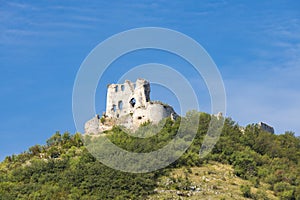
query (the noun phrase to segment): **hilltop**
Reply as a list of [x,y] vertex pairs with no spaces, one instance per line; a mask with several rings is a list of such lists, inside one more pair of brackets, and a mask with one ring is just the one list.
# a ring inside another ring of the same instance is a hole
[[[265,131],[255,124],[248,125],[241,131],[239,125],[230,118],[226,118],[221,137],[210,154],[201,160],[198,154],[212,116],[208,114],[191,111],[184,117],[179,117],[175,121],[168,117],[159,133],[147,138],[137,138],[125,133],[121,127],[116,126],[104,133],[112,142],[120,147],[133,152],[150,152],[165,145],[173,138],[177,131],[181,120],[185,120],[192,123],[184,127],[187,132],[191,128],[193,119],[200,117],[197,134],[192,144],[179,159],[166,168],[152,172],[136,174],[118,171],[105,166],[94,158],[83,144],[81,134],[77,133],[73,135],[67,132],[62,134],[58,132],[46,141],[46,145],[35,145],[19,155],[8,156],[0,165],[0,199],[139,199],[270,199],[300,199],[300,139],[290,131],[280,135],[276,135]],[[145,122],[137,131],[142,131],[150,132],[157,129],[157,125]],[[85,136],[84,141],[92,139],[92,136]],[[183,137],[183,141],[187,139]]]

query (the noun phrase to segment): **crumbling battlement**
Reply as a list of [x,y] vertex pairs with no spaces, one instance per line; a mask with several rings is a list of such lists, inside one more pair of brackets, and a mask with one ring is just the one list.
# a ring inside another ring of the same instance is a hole
[[151,101],[150,100],[150,83],[147,81],[143,79],[138,79],[135,84],[127,80],[126,80],[124,84],[112,84],[108,85],[107,93],[106,110],[106,115],[109,117],[119,118],[120,117],[128,114],[133,113],[136,108],[142,107],[146,107],[147,102]]

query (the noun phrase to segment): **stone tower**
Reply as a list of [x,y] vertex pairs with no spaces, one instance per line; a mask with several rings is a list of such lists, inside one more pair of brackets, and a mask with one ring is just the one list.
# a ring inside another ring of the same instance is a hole
[[114,118],[118,118],[129,114],[133,114],[135,108],[144,107],[146,107],[146,103],[150,101],[150,86],[149,82],[143,79],[138,79],[135,84],[127,80],[126,80],[124,84],[112,84],[108,85],[107,93],[106,110],[106,116],[109,117]]

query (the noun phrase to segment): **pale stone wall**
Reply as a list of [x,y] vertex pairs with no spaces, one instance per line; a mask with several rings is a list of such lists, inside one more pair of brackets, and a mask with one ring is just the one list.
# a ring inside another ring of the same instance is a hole
[[96,116],[85,123],[84,130],[85,128],[85,133],[93,133],[95,134],[99,132],[100,119],[99,119],[98,115]]
[[138,126],[140,124],[148,121],[148,120],[153,123],[156,124],[161,120],[167,117],[169,117],[173,114],[177,116],[177,115],[173,109],[172,107],[158,103],[148,102],[145,108],[137,108],[134,113],[133,116],[133,121],[134,125]]
[[[149,82],[143,79],[138,79],[135,84],[127,80],[126,80],[124,84],[111,84],[108,86],[106,106],[106,115],[109,117],[119,118],[120,117],[128,114],[133,113],[134,109],[138,107],[145,107],[147,102],[150,100],[150,86]],[[132,104],[135,103],[134,105]]]

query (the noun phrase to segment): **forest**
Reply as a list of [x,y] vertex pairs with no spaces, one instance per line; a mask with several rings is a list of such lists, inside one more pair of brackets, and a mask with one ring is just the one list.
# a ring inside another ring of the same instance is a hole
[[[17,199],[148,199],[155,194],[161,177],[168,177],[174,170],[183,168],[188,170],[207,165],[211,163],[218,163],[231,166],[235,176],[248,181],[250,185],[239,185],[241,197],[251,199],[269,199],[265,190],[260,186],[267,184],[268,188],[277,199],[292,200],[300,200],[300,139],[292,132],[288,131],[282,134],[273,134],[263,130],[256,124],[248,125],[242,130],[238,124],[230,118],[226,118],[219,140],[209,154],[203,158],[199,158],[199,151],[207,132],[212,116],[203,112],[191,111],[184,116],[174,121],[168,118],[162,122],[162,126],[145,123],[134,133],[129,134],[121,127],[116,126],[111,130],[103,133],[111,142],[127,151],[141,153],[150,152],[161,148],[170,142],[176,135],[182,121],[186,122],[181,130],[186,133],[196,127],[197,133],[191,144],[179,158],[168,166],[158,170],[146,173],[136,173],[124,172],[108,167],[97,160],[88,149],[90,144],[101,139],[93,136],[83,136],[79,133],[71,134],[67,132],[63,133],[57,132],[47,140],[45,145],[36,145],[17,155],[7,156],[4,161],[0,163],[0,199],[6,200]],[[187,134],[180,138],[183,144],[192,138]],[[149,137],[141,138],[135,137],[131,134],[149,134]],[[174,189],[183,190],[188,187],[181,188],[174,184]],[[253,194],[251,188],[256,188],[260,191]],[[195,119],[199,119],[199,123],[195,125]],[[98,151],[105,147],[100,146]]]

